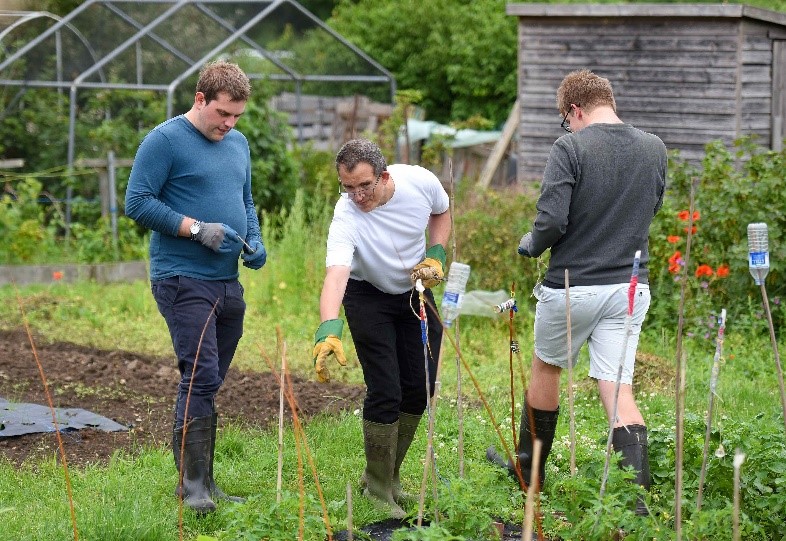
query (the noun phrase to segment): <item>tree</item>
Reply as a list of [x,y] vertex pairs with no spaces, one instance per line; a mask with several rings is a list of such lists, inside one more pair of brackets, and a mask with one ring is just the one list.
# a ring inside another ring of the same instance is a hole
[[504,121],[516,96],[517,47],[515,18],[505,15],[505,0],[432,0],[428,2],[417,0],[341,0],[328,23],[340,33],[395,74],[398,87],[420,90],[424,96],[423,105],[429,117],[442,122],[464,119],[477,114],[486,116],[497,124]]

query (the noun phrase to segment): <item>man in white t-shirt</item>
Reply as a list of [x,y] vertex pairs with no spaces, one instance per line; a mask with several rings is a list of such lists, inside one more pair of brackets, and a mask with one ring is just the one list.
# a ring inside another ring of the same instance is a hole
[[[338,317],[342,303],[363,372],[367,389],[363,411],[364,446],[367,465],[360,480],[365,494],[397,519],[406,515],[401,506],[407,499],[401,488],[399,471],[427,404],[426,362],[429,376],[428,392],[432,395],[442,330],[430,288],[444,278],[445,250],[451,227],[448,196],[437,177],[423,167],[400,164],[388,166],[378,146],[368,140],[356,139],[348,142],[338,151],[336,161],[341,197],[336,205],[327,241],[326,274],[320,299],[321,324],[315,335],[314,362],[319,381],[329,381],[328,358],[333,353],[340,365],[346,363],[341,340],[343,321]],[[418,278],[427,289],[428,355],[425,359],[417,293],[412,286]]]

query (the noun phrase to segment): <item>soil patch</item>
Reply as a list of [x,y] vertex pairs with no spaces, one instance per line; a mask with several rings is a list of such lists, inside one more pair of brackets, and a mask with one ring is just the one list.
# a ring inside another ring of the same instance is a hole
[[[35,350],[42,365],[54,406],[84,408],[131,428],[126,432],[108,432],[88,430],[61,433],[68,463],[76,466],[105,461],[119,450],[134,453],[145,447],[170,444],[174,405],[179,374],[173,357],[152,357],[119,350],[108,351],[67,343],[48,344],[34,335]],[[278,419],[279,391],[274,374],[238,370],[231,368],[216,400],[221,422],[230,421],[264,428]],[[46,395],[30,342],[25,330],[0,331],[0,395],[12,402],[28,402],[47,405]],[[323,384],[291,376],[299,410],[297,415],[307,417],[320,413],[336,413],[361,407],[366,388],[338,383]],[[25,462],[58,456],[56,433],[0,437],[0,455],[17,466]]]

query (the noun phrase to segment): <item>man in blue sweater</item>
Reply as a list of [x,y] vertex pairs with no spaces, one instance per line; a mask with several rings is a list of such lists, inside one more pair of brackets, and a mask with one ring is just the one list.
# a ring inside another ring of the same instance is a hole
[[[545,463],[553,443],[559,411],[560,370],[576,363],[580,348],[587,341],[590,360],[589,376],[597,381],[600,397],[609,419],[614,415],[615,390],[621,357],[624,361],[613,433],[613,448],[622,455],[622,465],[634,468],[636,483],[648,489],[650,484],[646,424],[633,396],[632,381],[640,328],[650,305],[648,278],[648,238],[651,221],[663,202],[667,164],[666,147],[657,136],[639,130],[618,118],[611,82],[587,70],[568,73],[557,90],[557,107],[563,119],[562,126],[567,132],[554,143],[547,161],[533,229],[522,237],[517,253],[525,257],[538,257],[550,248],[549,266],[543,281],[535,286],[534,295],[537,299],[531,376],[522,411],[517,456],[525,482],[529,483],[532,469],[533,442],[537,437],[543,444],[538,472],[538,486],[545,481]],[[642,251],[629,339],[625,341],[625,321],[628,309],[628,291],[635,252]],[[572,351],[567,352],[565,269],[569,270],[571,314]],[[487,453],[489,460],[514,471],[491,447]],[[643,500],[638,501],[636,513],[648,513]]]
[[247,138],[233,128],[244,111],[251,89],[248,77],[236,64],[219,61],[208,64],[200,72],[192,108],[186,113],[166,121],[152,130],[141,143],[135,158],[127,189],[125,207],[127,215],[152,231],[150,246],[151,291],[170,331],[181,377],[177,396],[173,434],[173,451],[180,478],[175,494],[199,514],[215,511],[215,500],[243,501],[236,497],[228,496],[215,485],[213,467],[217,422],[215,396],[223,382],[242,334],[245,305],[242,286],[238,280],[238,258],[242,256],[244,266],[257,270],[265,264],[266,253],[251,192],[250,152]]

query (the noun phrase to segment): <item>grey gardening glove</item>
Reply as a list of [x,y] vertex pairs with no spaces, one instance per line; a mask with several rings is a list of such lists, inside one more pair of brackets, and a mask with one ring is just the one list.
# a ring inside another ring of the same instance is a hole
[[195,236],[195,240],[217,253],[230,253],[234,251],[239,253],[242,246],[242,242],[237,232],[226,224],[218,223],[202,223],[199,231]]
[[518,248],[518,254],[525,257],[531,257],[532,241],[532,232],[527,232],[521,239]]

